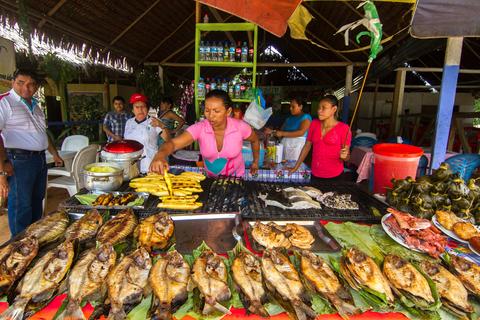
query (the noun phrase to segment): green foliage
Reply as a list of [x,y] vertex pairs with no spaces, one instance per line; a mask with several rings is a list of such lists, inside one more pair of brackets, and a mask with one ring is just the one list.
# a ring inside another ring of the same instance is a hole
[[160,106],[160,101],[162,96],[161,91],[161,86],[160,79],[158,73],[158,69],[150,68],[145,68],[138,73],[137,74],[137,81],[140,88],[147,97],[148,97],[149,105],[156,107]]
[[40,64],[40,69],[59,86],[61,84],[65,84],[65,85],[75,79],[78,75],[78,69],[72,64],[61,59],[54,53],[47,53],[43,58],[42,62]]
[[[70,117],[72,121],[97,121],[103,117],[102,97],[100,93],[99,95],[70,95],[69,99],[70,107]],[[90,141],[94,141],[98,140],[98,125],[93,123],[89,124],[82,124],[75,128],[75,134],[80,134],[89,137]]]

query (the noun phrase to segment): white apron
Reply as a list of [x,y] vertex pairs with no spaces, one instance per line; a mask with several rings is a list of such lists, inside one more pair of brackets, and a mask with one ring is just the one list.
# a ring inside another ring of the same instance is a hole
[[304,146],[306,141],[306,137],[298,137],[294,138],[284,138],[282,139],[282,143],[284,147],[283,155],[283,159],[287,161],[297,161],[299,157],[303,147]]

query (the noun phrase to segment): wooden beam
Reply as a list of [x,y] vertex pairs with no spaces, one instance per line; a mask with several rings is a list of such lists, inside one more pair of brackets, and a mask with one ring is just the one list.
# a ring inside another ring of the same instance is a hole
[[476,58],[480,60],[480,56],[472,47],[469,43],[469,39],[465,38],[464,41],[464,43],[467,48]]
[[197,1],[194,3],[196,3],[195,10],[195,21],[196,23],[200,23],[201,21],[201,3]]
[[465,134],[464,127],[463,123],[461,119],[455,117],[454,120],[454,126],[456,126],[457,130],[458,134],[459,132],[459,137],[462,147],[464,153],[472,153],[472,151]]
[[[400,3],[406,3],[415,4],[416,0],[375,0],[375,2],[383,2]],[[352,1],[352,2],[356,1],[359,2],[363,0],[327,0],[329,1],[335,1],[339,2]],[[319,2],[326,1],[326,0],[303,0],[303,2]]]
[[[225,22],[223,18],[222,18],[220,14],[217,10],[218,9],[212,8],[214,7],[207,6],[209,10],[217,21],[220,23],[224,23]],[[231,32],[227,31],[225,33],[227,37],[230,41],[231,42],[235,43],[235,41],[233,37]]]
[[157,0],[149,7],[139,16],[128,26],[113,39],[110,43],[110,45],[113,45],[114,44],[121,38],[134,26],[147,14],[162,0]]
[[391,115],[390,127],[389,134],[391,137],[396,135],[398,131],[399,123],[399,116],[401,113],[403,108],[404,92],[406,75],[406,71],[397,71],[395,88],[394,97]]
[[[426,72],[443,72],[443,68],[435,68],[417,67],[403,67],[395,69],[395,71],[401,71],[399,70],[407,71]],[[470,74],[480,74],[480,69],[461,69],[460,68],[459,73]]]
[[[405,89],[423,89],[430,90],[431,88],[440,89],[442,85],[433,85],[429,86],[423,85],[404,85]],[[457,85],[456,89],[475,89],[480,88],[480,85]],[[395,88],[395,85],[391,84],[380,84],[379,87],[382,88],[387,88],[391,89]],[[366,86],[371,88],[375,87],[375,84],[370,84]]]
[[178,30],[179,30],[190,20],[194,13],[192,12],[180,25],[179,24],[175,30],[174,30],[166,37],[161,41],[141,60],[142,62],[149,58],[152,54],[158,50],[163,44],[175,34],[176,34]]
[[[29,8],[28,13],[31,16],[37,19],[45,19],[49,23],[66,33],[82,39],[88,42],[93,43],[99,47],[103,47],[133,60],[139,61],[141,58],[133,54],[113,46],[111,46],[106,42],[95,37],[90,34],[85,33],[81,31],[76,30],[64,23],[57,21],[50,17],[47,17],[42,13],[32,8]],[[12,10],[10,6],[14,6],[14,8],[18,9],[18,5],[9,1],[5,0],[0,0],[0,6],[8,10]]]
[[[364,66],[367,64],[364,62],[357,62],[353,63],[343,62],[299,62],[281,63],[257,62],[257,68],[275,67],[284,68],[299,67],[303,68],[308,67],[313,67],[315,68],[320,67],[324,68],[333,67]],[[160,65],[166,67],[194,67],[194,63],[185,63],[165,62],[161,62]],[[145,62],[144,65],[158,65],[158,62]]]
[[370,127],[370,131],[372,132],[374,131],[376,126],[375,127],[376,122],[374,118],[375,118],[376,114],[376,110],[377,100],[379,85],[379,79],[377,78],[375,86],[375,89],[373,97],[372,115],[372,119]]
[[[59,0],[55,5],[53,8],[48,11],[47,16],[50,17],[54,15],[66,2],[68,0]],[[43,25],[48,21],[45,19],[41,19],[37,26],[38,30],[39,29],[43,27]]]

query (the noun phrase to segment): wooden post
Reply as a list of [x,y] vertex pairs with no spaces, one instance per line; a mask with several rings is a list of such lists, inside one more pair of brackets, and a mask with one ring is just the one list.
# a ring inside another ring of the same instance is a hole
[[164,78],[164,72],[163,68],[159,63],[158,67],[158,71],[160,84],[161,86],[160,91],[162,95],[165,93]]
[[459,71],[460,67],[459,66],[461,58],[463,39],[463,37],[452,37],[447,39],[447,46],[445,56],[445,61],[443,71],[439,102],[435,127],[434,142],[432,149],[431,168],[436,169],[445,159],[453,111],[454,104]]
[[375,86],[375,89],[373,98],[372,113],[372,117],[370,129],[371,132],[375,132],[374,131],[376,127],[376,122],[375,118],[376,116],[376,112],[377,98],[379,86],[379,79],[377,78]]
[[352,87],[353,71],[353,66],[354,65],[350,64],[346,66],[346,74],[345,91],[345,95],[343,99],[342,106],[342,120],[344,123],[348,123],[349,117],[349,108],[350,104]]
[[391,121],[389,133],[391,137],[396,135],[398,131],[400,122],[399,121],[399,115],[402,113],[404,95],[404,91],[406,76],[406,72],[402,70],[397,71],[395,88],[392,108],[391,117]]
[[197,1],[196,0],[196,4],[195,19],[196,23],[200,23],[201,21],[201,3]]

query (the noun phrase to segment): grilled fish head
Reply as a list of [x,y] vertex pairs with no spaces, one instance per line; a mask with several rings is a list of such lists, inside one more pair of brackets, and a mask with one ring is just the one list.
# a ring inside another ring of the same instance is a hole
[[454,255],[450,255],[453,269],[458,277],[462,282],[465,287],[473,294],[478,297],[480,297],[480,266],[464,258]]
[[91,239],[96,236],[99,229],[103,223],[103,218],[101,214],[95,209],[91,209],[81,218],[70,225],[65,232],[65,236],[67,240],[72,241],[77,240],[81,242]]
[[108,221],[102,226],[98,232],[97,237],[97,241],[101,243],[105,243],[107,242],[113,244],[119,243],[129,236],[134,230],[137,225],[137,219],[132,209],[128,208],[121,211],[114,217]]
[[423,299],[429,303],[434,303],[435,300],[427,280],[412,264],[396,255],[387,255],[384,259],[383,272],[389,281],[396,289],[401,290],[417,297]]
[[174,232],[174,225],[173,221],[167,213],[161,213],[159,214],[153,215],[141,221],[135,232],[140,244],[146,248],[149,252],[153,249],[163,249],[167,247],[170,239]]
[[55,241],[64,235],[69,223],[69,218],[68,214],[64,211],[58,211],[44,217],[40,220],[32,224],[27,228],[25,233],[27,237],[32,236],[37,238],[40,245]]

